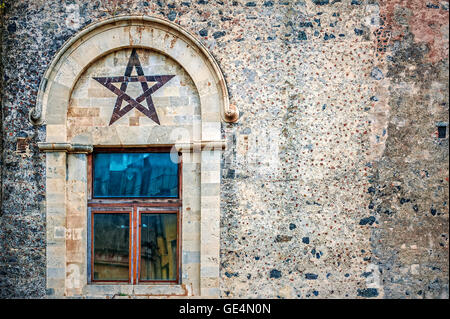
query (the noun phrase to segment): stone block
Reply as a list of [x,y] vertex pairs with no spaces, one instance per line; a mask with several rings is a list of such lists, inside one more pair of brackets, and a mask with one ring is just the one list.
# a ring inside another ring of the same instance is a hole
[[66,274],[65,272],[65,268],[61,267],[62,268],[53,268],[47,267],[47,269],[46,273],[47,279],[64,279]]
[[215,171],[203,171],[202,169],[201,177],[201,181],[202,185],[205,184],[216,184],[220,183],[220,172],[219,170]]
[[201,186],[201,196],[220,196],[220,184],[218,183],[202,183]]
[[202,263],[200,269],[201,282],[204,277],[219,277],[219,269],[218,265],[216,266],[204,266],[202,261]]
[[182,260],[182,264],[189,264],[196,263],[200,263],[200,252],[198,251],[183,251]]

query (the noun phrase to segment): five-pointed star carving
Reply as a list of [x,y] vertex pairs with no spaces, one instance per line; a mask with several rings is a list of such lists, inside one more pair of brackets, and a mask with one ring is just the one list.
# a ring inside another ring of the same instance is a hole
[[[133,49],[128,62],[124,76],[106,77],[92,77],[98,82],[110,90],[118,96],[115,105],[114,110],[109,125],[111,125],[135,107],[140,111],[158,124],[160,124],[151,96],[152,92],[153,93],[175,76],[173,75],[163,75],[145,76],[135,48]],[[129,82],[140,82],[142,87],[143,93],[134,99],[125,93]],[[131,76],[133,67],[136,67],[137,76]],[[140,103],[145,100],[147,101],[148,109]],[[125,107],[121,108],[122,104],[124,100],[129,103]],[[112,83],[121,83],[120,89],[113,85]],[[147,82],[157,82],[149,88]]]

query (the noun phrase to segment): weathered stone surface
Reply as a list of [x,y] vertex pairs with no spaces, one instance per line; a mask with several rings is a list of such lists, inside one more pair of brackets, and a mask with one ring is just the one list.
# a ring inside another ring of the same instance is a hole
[[[204,289],[220,289],[221,297],[321,298],[448,298],[448,121],[448,1],[392,0],[331,1],[325,0],[279,1],[146,1],[134,0],[119,8],[118,14],[152,15],[173,21],[194,34],[216,58],[226,78],[231,103],[239,107],[241,116],[237,124],[222,124],[222,131],[229,144],[222,157],[220,227],[220,281],[205,282]],[[113,12],[101,1],[17,1],[7,3],[2,20],[1,90],[2,126],[2,191],[0,225],[0,298],[24,297],[43,298],[60,292],[46,289],[45,156],[36,145],[61,127],[33,126],[28,119],[29,110],[34,107],[39,83],[47,67],[65,41],[89,24],[111,16]],[[81,126],[83,118],[108,117],[98,109],[84,110],[83,99],[75,99],[67,116]],[[66,132],[75,142],[86,143],[80,128]],[[131,114],[128,123],[136,128],[141,127],[142,118]],[[182,108],[184,101],[160,98],[162,103]],[[447,137],[438,138],[438,122],[447,125]],[[24,152],[18,151],[17,140],[26,137],[27,145]],[[199,257],[193,252],[185,257],[198,268]],[[213,186],[218,176],[205,173]],[[192,223],[192,230],[201,230],[198,219]],[[164,136],[168,133],[155,130],[152,134]],[[184,118],[172,117],[174,122],[181,123]],[[201,189],[207,195],[217,190]],[[187,269],[192,275],[199,268]],[[99,99],[112,95],[106,91]],[[198,246],[185,251],[198,251]],[[193,244],[198,238],[191,234]]]

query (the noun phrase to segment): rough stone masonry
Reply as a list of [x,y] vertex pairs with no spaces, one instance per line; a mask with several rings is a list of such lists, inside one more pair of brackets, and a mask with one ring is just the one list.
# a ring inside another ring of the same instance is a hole
[[159,17],[176,23],[197,37],[215,57],[226,79],[231,103],[239,107],[240,117],[238,123],[222,123],[222,134],[229,144],[222,157],[220,279],[220,297],[249,298],[448,298],[449,280],[448,268],[449,166],[448,162],[449,60],[449,2],[434,0],[277,0],[249,1],[185,0],[181,1],[157,0],[90,1],[72,0],[7,0],[1,12],[1,138],[0,298],[46,298],[45,154],[39,151],[36,143],[45,141],[46,125],[32,125],[28,113],[34,107],[41,78],[57,52],[68,39],[90,24],[115,15],[142,15]]

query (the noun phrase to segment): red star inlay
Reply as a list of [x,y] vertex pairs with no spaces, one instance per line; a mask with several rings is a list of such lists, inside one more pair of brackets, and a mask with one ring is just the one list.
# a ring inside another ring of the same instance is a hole
[[[175,76],[173,75],[163,75],[145,76],[137,54],[136,49],[133,49],[126,68],[125,75],[123,76],[109,77],[92,77],[98,82],[110,90],[118,96],[115,105],[114,110],[109,125],[111,125],[135,107],[140,111],[158,124],[160,124],[151,96],[152,92],[153,93]],[[134,99],[125,93],[129,82],[140,82],[143,90],[143,93]],[[131,76],[133,67],[136,67],[137,76]],[[145,100],[147,101],[148,109],[140,103]],[[122,104],[124,100],[129,103],[125,107],[121,108]],[[113,85],[112,83],[121,83],[120,89]],[[157,82],[149,88],[147,82]]]

